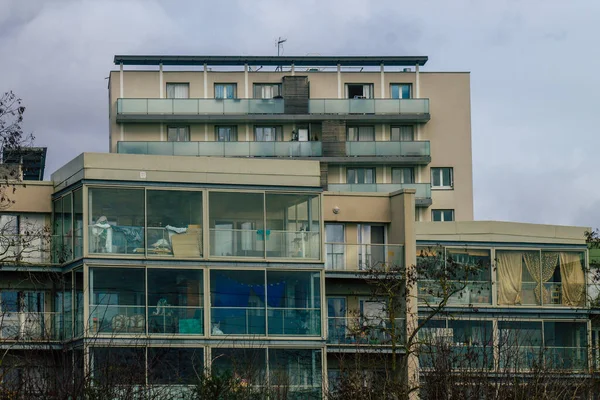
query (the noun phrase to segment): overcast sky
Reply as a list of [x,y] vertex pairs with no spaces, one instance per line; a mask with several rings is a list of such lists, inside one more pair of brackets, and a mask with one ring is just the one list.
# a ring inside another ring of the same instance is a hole
[[489,0],[389,1],[343,0],[263,1],[91,0],[0,0],[0,92],[15,90],[27,106],[25,128],[36,135],[36,144],[50,147],[46,176],[83,151],[108,152],[107,80],[114,54],[145,54],[276,55],[275,39],[280,35],[288,39],[284,54],[359,55],[428,55],[429,61],[423,70],[471,71],[472,93],[472,130],[476,218],[600,227],[600,187],[595,164],[600,142],[598,125],[594,125],[600,105],[600,54],[597,46],[600,35],[600,2],[596,0]]

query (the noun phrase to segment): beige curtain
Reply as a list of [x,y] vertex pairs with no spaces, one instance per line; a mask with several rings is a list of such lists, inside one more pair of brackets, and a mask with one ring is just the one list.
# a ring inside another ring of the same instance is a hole
[[542,254],[541,263],[540,261],[539,252],[527,252],[524,256],[526,267],[530,274],[537,283],[537,284],[534,290],[535,296],[538,304],[549,303],[550,301],[550,296],[548,290],[544,287],[544,283],[548,281],[553,276],[558,260],[558,253],[550,252],[543,252]]
[[498,300],[498,305],[514,305],[521,304],[522,269],[522,253],[520,252],[506,251],[508,252],[498,252],[498,281],[499,285]]
[[562,304],[572,306],[584,306],[585,279],[582,267],[580,255],[579,253],[567,252],[560,252],[560,269],[562,285]]

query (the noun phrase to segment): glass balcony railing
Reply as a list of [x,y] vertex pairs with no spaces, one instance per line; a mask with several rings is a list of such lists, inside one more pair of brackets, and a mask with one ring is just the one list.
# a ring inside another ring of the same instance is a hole
[[210,229],[210,256],[227,257],[246,257],[275,258],[312,259],[317,261],[320,257],[320,233],[307,231],[280,231],[267,229],[253,230],[227,229]]
[[93,335],[98,333],[107,334],[145,334],[146,330],[146,320],[145,316],[146,310],[145,306],[127,305],[96,305],[90,304],[90,334]]
[[425,114],[429,113],[429,99],[309,99],[309,113],[312,114],[400,114]]
[[321,313],[319,308],[276,308],[268,307],[268,329],[269,335],[296,336],[320,336],[321,332]]
[[424,343],[419,353],[419,359],[422,368],[429,369],[440,363],[445,363],[450,362],[455,369],[472,370],[481,371],[487,369],[492,369],[494,366],[494,350],[492,345],[477,345],[461,343],[453,343],[435,342],[431,344]]
[[203,307],[177,306],[158,306],[148,308],[148,329],[150,334],[201,335],[204,333],[203,324]]
[[298,141],[282,142],[212,142],[208,141],[202,142],[127,142],[123,141],[117,143],[117,152],[123,154],[163,155],[184,156],[205,156],[228,157],[318,157],[322,156],[322,143],[317,141],[303,142]]
[[416,198],[424,198],[428,199],[431,198],[431,183],[411,183],[399,184],[387,183],[383,184],[379,183],[372,183],[370,184],[328,184],[328,190],[336,192],[392,192],[403,189],[416,189]]
[[209,114],[213,115],[274,114],[284,114],[284,99],[171,99],[149,98],[123,98],[117,100],[117,114],[124,115],[130,114],[135,115],[200,115]]
[[404,246],[396,244],[356,244],[334,243],[326,243],[326,269],[334,271],[363,271],[371,269],[383,268],[392,266],[396,267],[404,265]]
[[[382,318],[375,318],[367,319],[358,316],[354,317],[328,317],[328,332],[327,343],[331,344],[350,345],[390,345],[394,343],[398,346],[404,345],[405,324],[405,320],[400,318],[394,320],[394,326],[392,326],[392,321]],[[396,334],[392,335],[393,331]]]
[[451,281],[447,282],[448,286],[445,293],[441,287],[440,282],[429,280],[419,280],[417,283],[419,303],[434,305],[439,303],[446,297],[448,297],[447,305],[483,305],[492,303],[492,287],[490,281],[471,281],[467,282],[461,281]]
[[59,341],[63,339],[63,314],[56,312],[4,312],[1,317],[0,324],[0,339],[7,341]]
[[346,142],[346,155],[351,156],[398,156],[417,157],[430,156],[430,141],[369,141],[363,142],[359,141],[357,142]]
[[552,370],[586,370],[588,366],[587,347],[551,347],[529,346],[512,346],[501,346],[499,350],[499,365],[501,369],[512,370],[528,370],[543,365]]
[[211,335],[266,335],[266,328],[265,307],[211,307]]

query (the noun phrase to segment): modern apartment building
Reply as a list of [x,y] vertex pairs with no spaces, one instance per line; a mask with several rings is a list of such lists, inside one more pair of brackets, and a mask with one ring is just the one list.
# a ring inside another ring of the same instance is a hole
[[[290,398],[320,398],[344,373],[344,363],[373,356],[383,364],[390,357],[392,336],[405,337],[422,321],[422,334],[444,341],[454,352],[475,351],[479,370],[492,373],[514,367],[520,372],[529,370],[539,354],[558,371],[586,374],[597,367],[599,334],[590,317],[588,255],[583,228],[496,222],[473,221],[469,73],[421,72],[427,57],[288,57],[116,56],[109,82],[109,153],[84,153],[53,173],[49,182],[29,182],[15,192],[15,203],[0,214],[3,223],[19,241],[1,243],[8,251],[0,275],[1,344],[13,357],[1,365],[17,365],[11,379],[23,383],[42,379],[41,365],[63,372],[68,383],[75,377],[92,377],[96,383],[152,388],[174,386],[183,391],[204,368],[231,372],[243,386],[290,388]],[[439,282],[421,278],[410,294],[419,300],[404,306],[391,326],[383,299],[376,297],[366,278],[372,268],[418,267],[437,256],[440,269],[455,265],[478,266],[455,279],[467,284],[449,298],[443,312],[424,322],[440,298]],[[435,361],[425,351],[414,365],[425,380]],[[520,338],[518,356],[507,359],[507,345]],[[50,226],[50,237],[24,223],[30,219],[37,228]],[[415,357],[400,346],[399,357]]]

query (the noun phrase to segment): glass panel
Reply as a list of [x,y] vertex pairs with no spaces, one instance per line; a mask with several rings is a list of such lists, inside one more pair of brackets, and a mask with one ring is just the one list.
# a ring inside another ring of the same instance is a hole
[[198,114],[198,99],[177,99],[173,101],[173,114]]
[[155,155],[174,155],[174,142],[148,142],[147,144],[148,154]]
[[117,142],[117,152],[123,154],[148,154],[148,142]]
[[131,334],[141,334],[146,332],[145,281],[145,274],[143,269],[137,268],[89,268],[90,288],[90,333]]
[[273,349],[272,347],[269,351],[269,381],[274,388],[284,388],[292,393],[292,398],[313,399],[321,398],[322,377],[321,368],[321,350],[303,349]]
[[583,268],[585,264],[584,254],[580,252],[553,252],[547,251],[541,253],[541,271],[538,272],[541,277],[541,294],[542,304],[557,306],[568,306],[581,307],[585,305],[585,274]]
[[550,322],[546,321],[544,324],[544,344],[547,351],[545,355],[546,366],[553,369],[587,369],[587,327],[585,322]]
[[284,194],[266,193],[267,224],[265,234],[267,257],[282,258],[295,258],[320,259],[320,233],[319,216],[320,212],[318,204],[319,195],[314,194],[310,195],[298,194]]
[[515,370],[529,369],[538,364],[542,364],[543,360],[543,353],[542,348],[543,344],[542,329],[542,322],[512,321],[498,321],[499,339],[499,350],[500,368],[509,368]]
[[236,349],[220,348],[212,348],[212,372],[218,376],[229,376],[234,378],[239,381],[240,391],[250,391],[259,390],[267,384],[266,373],[266,353],[265,349],[255,348],[240,348]]
[[216,129],[216,141],[226,142],[233,141],[237,141],[237,126],[217,126]]
[[117,391],[113,396],[109,395],[110,398],[119,398],[117,385],[144,385],[146,381],[146,360],[144,348],[124,347],[110,347],[105,347],[107,348],[91,347],[91,356],[90,371],[94,381],[99,385],[103,385]]
[[131,113],[132,114],[144,114],[148,113],[148,99],[118,99],[118,105],[120,105],[120,109],[118,109],[118,113],[125,114]]
[[224,335],[264,335],[266,331],[265,276],[264,271],[220,270],[211,270],[210,275],[211,299],[211,335],[215,336]]
[[[472,370],[492,369],[494,363],[493,346],[492,321],[449,320],[448,321],[448,328],[452,335],[452,345],[447,358],[452,360],[455,368],[466,368]],[[443,346],[437,350],[445,351]],[[437,356],[442,355],[438,353]]]
[[74,272],[75,283],[74,302],[75,307],[74,330],[74,337],[82,336],[84,328],[83,324],[84,312],[84,301],[83,297],[84,287],[83,269],[79,269]]
[[235,143],[211,142],[198,142],[199,147],[198,150],[198,155],[203,156],[217,156],[224,157],[226,153],[225,147]]
[[321,332],[320,297],[320,274],[309,272],[275,272],[267,271],[267,290],[266,299],[268,307],[268,326],[270,335],[311,336],[319,336]]
[[166,89],[167,98],[172,99],[176,98],[180,99],[189,97],[189,83],[167,83]]
[[448,187],[452,186],[452,178],[451,174],[452,170],[451,168],[443,168],[441,169],[442,177],[442,185],[444,186],[448,186]]
[[197,258],[202,256],[202,192],[165,190],[147,190],[147,223],[148,229],[147,234],[148,246],[147,253],[152,255],[165,256],[172,256],[184,258]]
[[464,286],[464,290],[454,294],[448,300],[448,304],[491,304],[492,300],[491,285],[491,255],[490,250],[484,249],[447,249],[446,254],[447,261],[451,260],[451,264],[447,262],[447,268],[450,266],[455,270],[451,272],[452,279],[456,279],[455,290]]
[[148,350],[148,384],[167,384],[171,385],[194,384],[198,382],[200,376],[204,370],[204,352],[203,348],[170,348],[150,347]]
[[203,334],[203,270],[161,269],[148,269],[147,273],[148,281],[148,309],[149,333],[164,334],[198,335]]
[[90,188],[88,192],[89,232],[89,253],[132,254],[144,254],[144,212],[144,190],[140,189],[108,188]]
[[414,168],[392,168],[392,183],[396,184],[401,183],[414,183]]
[[210,251],[211,256],[248,257],[264,257],[264,244],[265,240],[264,223],[264,195],[260,193],[216,192],[210,192],[209,197]]
[[[496,250],[497,265],[498,299],[498,305],[537,305],[541,304],[540,293],[537,282],[540,279],[534,277],[539,274],[540,267],[540,253],[536,251],[514,251]],[[518,284],[520,280],[520,288]]]
[[325,224],[326,243],[326,269],[341,270],[345,269],[345,249],[344,224]]
[[159,99],[153,98],[155,99],[147,99],[147,104],[148,114],[173,114],[173,99]]
[[74,257],[77,258],[82,257],[83,253],[83,229],[84,231],[83,222],[83,197],[82,190],[80,189],[73,192],[74,231],[73,233],[74,251]]
[[63,238],[63,245],[64,255],[67,261],[73,259],[73,248],[72,244],[73,240],[73,226],[72,203],[72,192],[63,197],[63,210],[62,214],[63,220],[62,226],[63,230],[62,234]]
[[73,291],[72,273],[65,273],[64,276],[64,290],[62,298],[63,303],[64,315],[64,321],[63,326],[64,330],[63,334],[65,339],[71,339],[73,336]]

